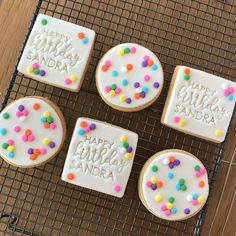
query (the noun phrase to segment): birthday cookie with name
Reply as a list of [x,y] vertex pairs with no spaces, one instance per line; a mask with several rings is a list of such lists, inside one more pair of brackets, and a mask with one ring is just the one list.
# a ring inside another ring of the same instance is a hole
[[39,14],[35,22],[19,63],[18,67],[18,71],[35,80],[68,90],[75,92],[78,92],[82,84],[84,76],[92,51],[95,38],[95,33],[94,31],[81,26],[45,15]]
[[236,97],[236,83],[211,74],[184,66],[179,66],[175,68],[170,87],[161,120],[163,124],[180,131],[208,140],[218,143],[223,142],[225,139],[232,115],[233,114]]
[[143,204],[151,213],[160,218],[171,221],[176,221],[188,219],[198,213],[203,207],[208,197],[209,191],[208,177],[207,172],[203,164],[192,154],[182,150],[174,149],[169,149],[157,153],[148,159],[148,160],[144,165],[140,173],[138,187],[139,196]]
[[17,167],[28,168],[41,165],[47,162],[59,152],[64,142],[66,131],[66,126],[64,118],[59,108],[53,103],[47,99],[41,97],[33,96],[31,97],[27,97],[21,98],[9,104],[0,114],[0,156],[7,162],[12,165]]
[[160,94],[163,86],[163,72],[161,64],[155,54],[148,49],[140,45],[132,43],[125,43],[116,46],[109,50],[102,58],[97,66],[96,75],[96,83],[99,94],[106,103],[115,109],[128,112],[141,110],[149,106],[156,101]]
[[123,197],[133,164],[138,138],[137,134],[128,130],[103,122],[87,118],[78,118],[71,141],[65,163],[62,175],[62,180],[78,186],[87,188],[118,197]]

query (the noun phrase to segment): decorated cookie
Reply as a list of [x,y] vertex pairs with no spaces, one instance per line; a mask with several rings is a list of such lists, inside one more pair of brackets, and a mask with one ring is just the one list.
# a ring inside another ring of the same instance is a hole
[[224,79],[201,71],[183,66],[178,66],[175,70],[170,87],[164,109],[161,120],[162,123],[170,127],[189,134],[215,142],[219,143],[224,141],[233,112],[236,98],[236,83]]
[[74,92],[78,92],[82,84],[83,79],[89,60],[92,50],[95,38],[95,32],[89,29],[61,20],[45,15],[39,14],[36,20],[24,50],[17,70],[29,77],[44,83],[50,84],[54,86],[66,89]]
[[119,127],[103,122],[87,118],[78,118],[71,141],[62,175],[62,180],[80,186],[108,194],[118,197],[122,197],[124,194],[134,160],[138,138],[137,134]]
[[145,207],[156,216],[165,220],[176,221],[183,220],[191,217],[201,210],[207,200],[209,189],[207,171],[203,165],[196,157],[189,153],[181,150],[170,149],[157,153],[148,160],[143,167],[140,174],[138,188],[140,198]]
[[49,100],[39,97],[26,97],[15,101],[8,105],[0,114],[0,156],[11,165],[26,168],[38,166],[48,161],[59,152],[63,144],[66,132],[66,128],[64,118],[58,107]]
[[129,43],[124,43],[114,47],[107,52],[100,61],[97,67],[96,76],[96,82],[98,90],[103,100],[112,107],[118,110],[130,112],[140,110],[145,108],[152,104],[160,95],[163,85],[163,71],[159,60],[150,50],[137,44]]

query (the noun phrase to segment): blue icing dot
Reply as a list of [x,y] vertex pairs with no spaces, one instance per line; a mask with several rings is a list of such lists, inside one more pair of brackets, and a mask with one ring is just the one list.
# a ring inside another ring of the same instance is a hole
[[149,88],[145,86],[142,88],[143,93],[144,91],[146,94],[149,90]]
[[177,208],[175,207],[174,206],[171,210],[171,213],[175,214],[177,212]]
[[85,132],[84,131],[82,128],[79,128],[78,131],[78,135],[82,136]]
[[40,120],[42,123],[47,122],[47,118],[45,117],[41,117]]
[[180,189],[180,184],[178,182],[175,187],[175,188],[178,192]]
[[151,67],[151,69],[155,71],[156,69],[157,71],[158,66],[155,64],[154,63]]
[[7,154],[8,158],[13,158],[15,156],[14,152],[8,152]]
[[115,77],[119,76],[118,75],[118,71],[114,70],[112,72],[112,76]]
[[7,131],[7,129],[6,128],[2,128],[1,130],[0,128],[0,134],[2,135],[6,135]]
[[128,85],[128,80],[127,79],[123,79],[122,82],[123,87],[124,86]]
[[192,195],[193,199],[197,199],[199,196],[199,194],[195,193]]
[[171,172],[169,172],[167,176],[169,180],[170,179],[173,179],[174,178],[174,174]]
[[229,94],[227,97],[228,100],[231,101],[235,98],[234,97],[233,94]]
[[83,44],[87,44],[88,42],[88,40],[85,36],[82,40],[82,41]]

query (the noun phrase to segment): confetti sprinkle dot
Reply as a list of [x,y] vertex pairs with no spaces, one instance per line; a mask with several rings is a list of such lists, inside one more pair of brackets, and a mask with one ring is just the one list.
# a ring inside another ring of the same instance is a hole
[[155,194],[155,201],[158,202],[162,202],[163,198],[161,194],[157,194],[156,196]]
[[73,173],[68,173],[67,175],[67,179],[72,180],[76,177],[75,176]]
[[121,190],[121,185],[117,184],[116,183],[113,187],[114,191],[116,192],[120,192]]
[[1,128],[0,131],[0,135],[3,136],[7,134],[7,129],[5,128]]
[[41,22],[42,25],[47,25],[48,23],[47,19],[42,19]]
[[184,211],[185,214],[190,214],[190,209],[189,208],[185,208]]
[[89,125],[89,123],[85,121],[81,121],[80,123],[80,127],[77,131],[77,134],[80,136],[82,136],[86,133],[88,133],[96,129],[96,124],[94,123],[90,123]]
[[33,105],[33,109],[35,110],[39,110],[40,108],[40,104],[36,103],[34,104]]
[[219,129],[216,129],[214,133],[215,135],[215,136],[219,137],[222,136],[223,132]]
[[31,65],[33,66],[27,66],[26,68],[27,72],[32,73],[36,75],[40,75],[42,77],[46,75],[46,71],[42,69],[40,69],[40,66],[38,62],[35,62]]
[[6,112],[4,113],[3,113],[2,117],[5,119],[9,119],[10,118],[10,114]]
[[154,165],[152,167],[152,171],[155,172],[159,171],[158,170],[158,166]]
[[187,81],[190,79],[190,69],[189,68],[185,68],[184,70],[184,74],[183,79]]

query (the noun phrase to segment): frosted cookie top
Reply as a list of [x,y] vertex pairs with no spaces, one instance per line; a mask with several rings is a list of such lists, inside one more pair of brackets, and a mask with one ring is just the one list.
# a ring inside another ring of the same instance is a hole
[[165,150],[153,156],[145,165],[141,173],[140,180],[140,185],[141,199],[143,198],[145,205],[154,215],[167,220],[181,220],[190,217],[198,212],[202,208],[206,201],[209,193],[208,178],[206,170],[201,162],[191,154],[180,150]]
[[234,108],[236,96],[236,83],[224,79],[205,72],[183,66],[181,66],[176,68],[169,92],[162,117],[162,123],[178,130],[210,140],[214,142],[220,142],[224,141],[232,115]]
[[63,116],[56,106],[47,100],[39,97],[25,97],[13,102],[4,109],[0,114],[0,155],[9,163],[15,166],[22,167],[24,168],[37,166],[47,161],[59,151],[63,143],[66,130]]
[[138,138],[137,134],[119,127],[103,122],[87,118],[78,118],[71,141],[62,175],[62,180],[77,185],[118,197],[123,197],[132,167],[134,159]]
[[96,79],[98,90],[104,101],[116,109],[120,110],[129,111],[140,110],[152,104],[157,99],[161,92],[163,84],[163,71],[159,60],[150,50],[137,44],[129,43],[124,43],[114,47],[107,52],[100,61],[96,73]]
[[74,91],[79,91],[94,43],[95,37],[95,32],[89,29],[61,20],[45,15],[39,14],[35,22],[18,66],[18,71],[36,80],[69,90]]

